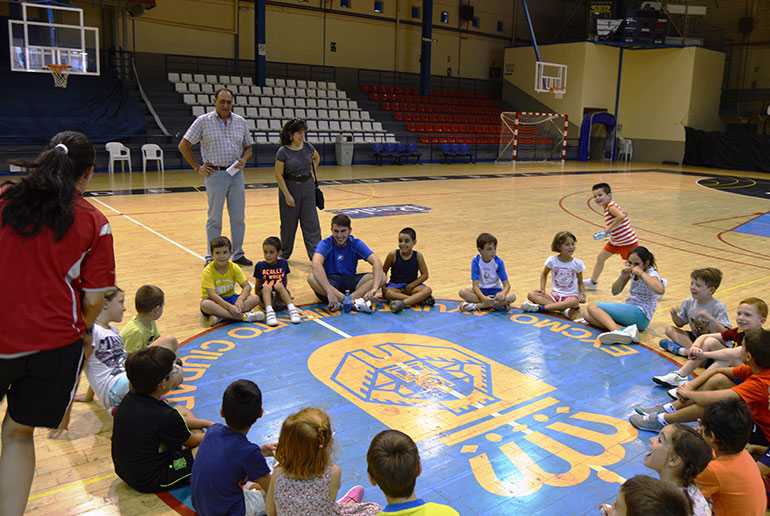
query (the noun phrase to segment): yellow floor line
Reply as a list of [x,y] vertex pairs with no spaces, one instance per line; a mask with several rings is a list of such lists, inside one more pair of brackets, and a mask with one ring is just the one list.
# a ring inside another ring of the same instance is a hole
[[82,486],[99,481],[104,479],[116,477],[118,476],[114,473],[105,475],[65,485],[54,489],[33,495],[28,498],[28,502],[36,499],[45,497],[53,494],[71,489],[77,487]]

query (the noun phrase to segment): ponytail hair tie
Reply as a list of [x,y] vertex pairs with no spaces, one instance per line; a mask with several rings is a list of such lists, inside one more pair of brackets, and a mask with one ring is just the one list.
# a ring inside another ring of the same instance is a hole
[[61,143],[58,144],[54,147],[56,148],[60,148],[64,151],[65,155],[68,155],[68,148],[65,144]]
[[319,449],[322,449],[323,448],[323,444],[319,444]]

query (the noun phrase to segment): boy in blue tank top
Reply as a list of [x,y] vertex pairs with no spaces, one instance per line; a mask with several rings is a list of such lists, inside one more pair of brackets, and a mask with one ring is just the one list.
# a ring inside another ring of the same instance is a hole
[[383,299],[390,301],[389,305],[392,312],[397,313],[406,307],[421,304],[431,306],[435,304],[431,288],[423,283],[429,278],[427,265],[422,254],[413,249],[416,242],[416,231],[410,227],[400,230],[398,237],[398,249],[391,251],[386,258],[383,267],[384,274],[391,270],[391,280],[382,287]]

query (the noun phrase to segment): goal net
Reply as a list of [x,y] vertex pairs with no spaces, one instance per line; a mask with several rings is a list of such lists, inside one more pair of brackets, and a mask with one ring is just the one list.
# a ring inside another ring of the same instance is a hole
[[539,161],[559,160],[564,163],[566,152],[568,118],[567,114],[530,112],[502,112],[500,116],[501,120],[501,128],[498,155],[496,162]]

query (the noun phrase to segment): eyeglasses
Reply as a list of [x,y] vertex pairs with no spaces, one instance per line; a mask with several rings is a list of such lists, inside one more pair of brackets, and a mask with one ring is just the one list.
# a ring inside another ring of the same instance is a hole
[[174,365],[174,366],[169,374],[168,374],[161,379],[161,382],[166,379],[169,378],[180,371],[182,369],[176,365]]

